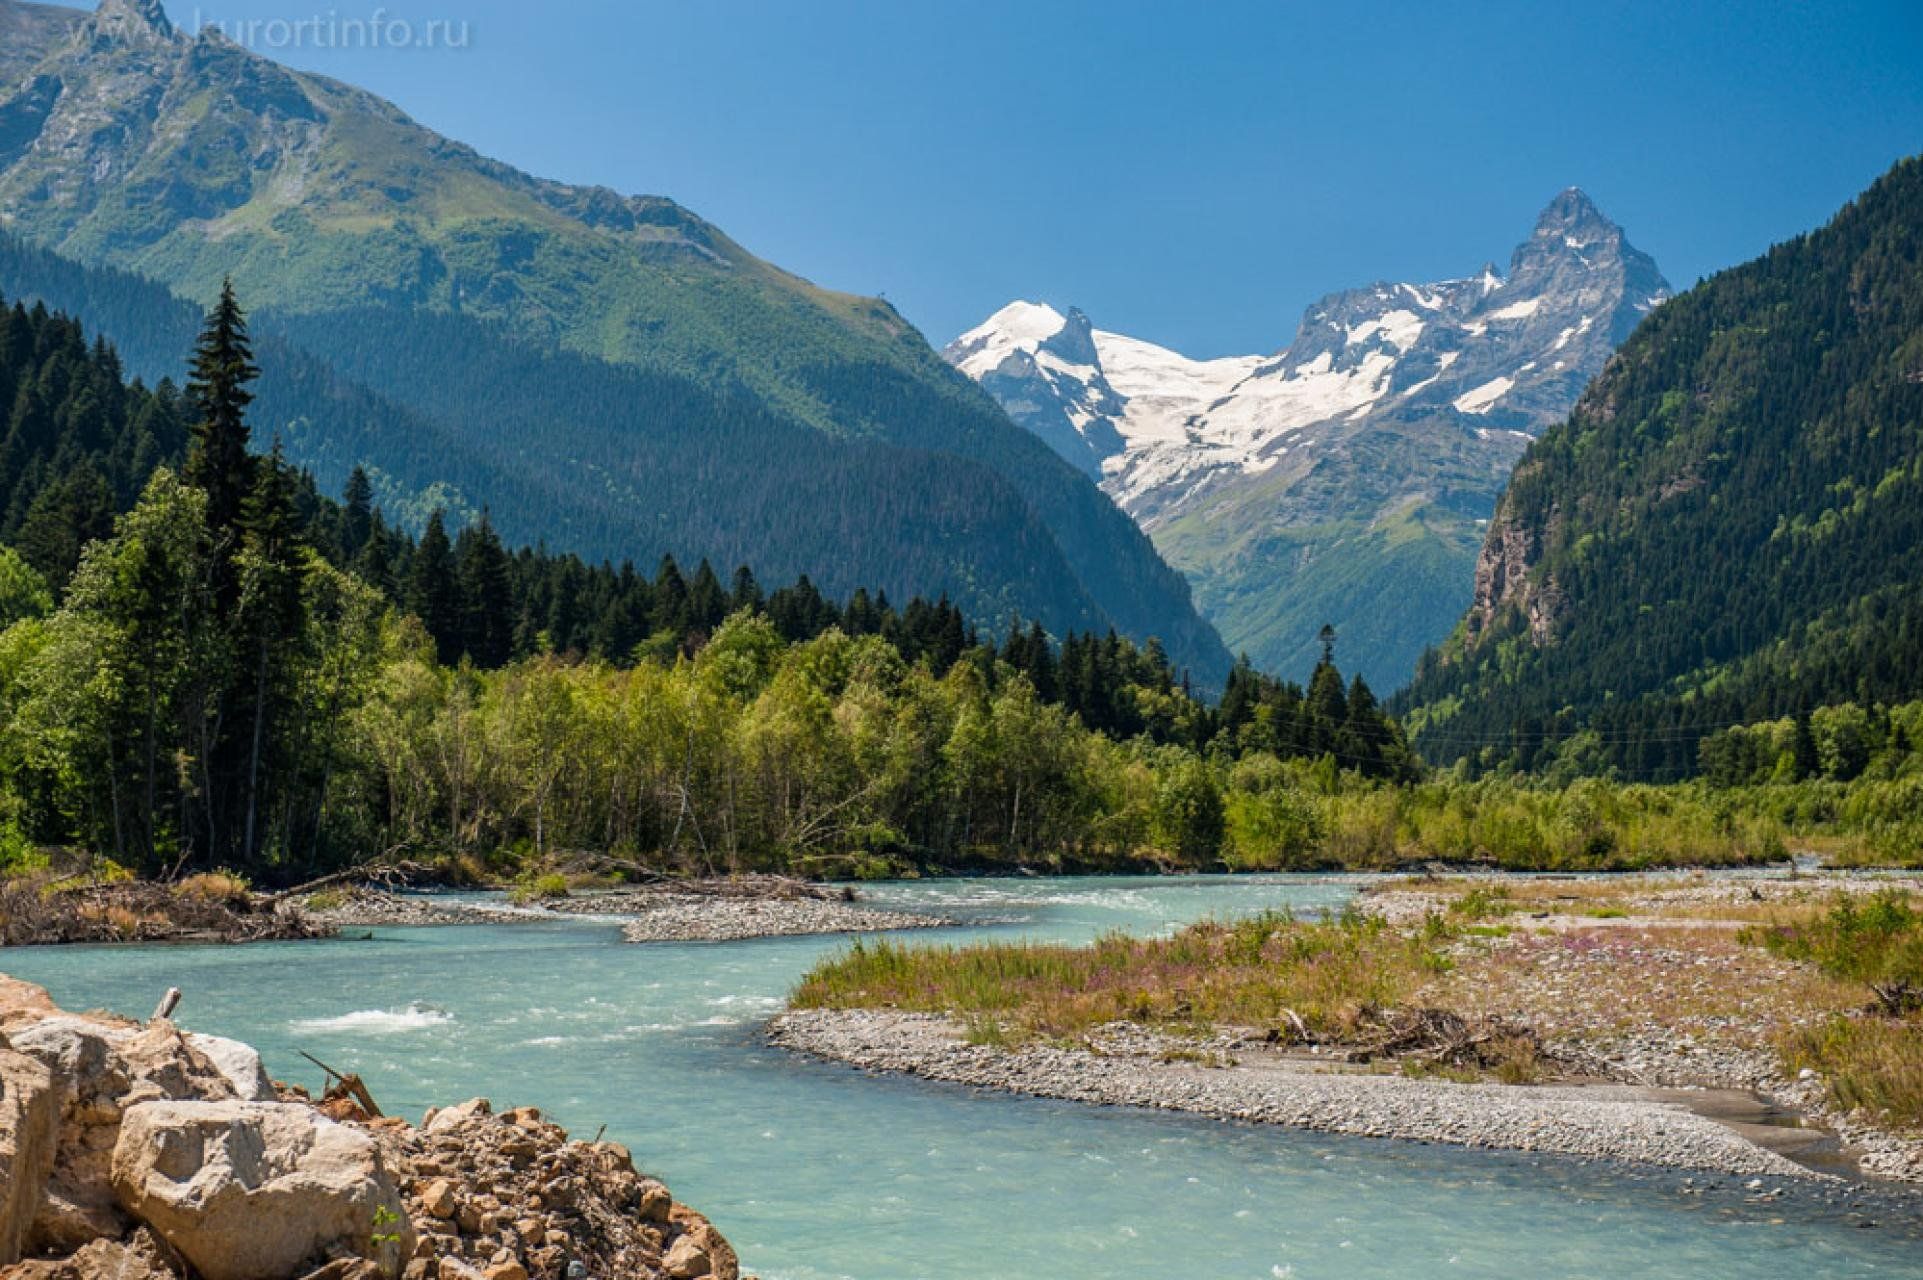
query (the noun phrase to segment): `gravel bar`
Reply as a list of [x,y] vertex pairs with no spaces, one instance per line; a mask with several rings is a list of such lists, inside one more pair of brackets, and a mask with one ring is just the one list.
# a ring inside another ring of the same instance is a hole
[[880,932],[949,926],[954,922],[934,916],[877,909],[839,901],[803,898],[760,898],[734,899],[705,896],[656,895],[635,907],[640,912],[623,925],[623,937],[630,943],[694,941],[729,941],[768,937]]
[[1729,1128],[1677,1105],[1641,1099],[1624,1089],[1452,1083],[1383,1075],[1328,1072],[1311,1065],[1209,1066],[1042,1046],[1010,1050],[968,1044],[957,1024],[941,1016],[883,1011],[805,1011],[785,1013],[770,1024],[769,1039],[781,1047],[857,1067],[1009,1092],[1099,1104],[1182,1111],[1223,1119],[1362,1136],[1602,1159],[1772,1179],[1829,1179],[1748,1141]]

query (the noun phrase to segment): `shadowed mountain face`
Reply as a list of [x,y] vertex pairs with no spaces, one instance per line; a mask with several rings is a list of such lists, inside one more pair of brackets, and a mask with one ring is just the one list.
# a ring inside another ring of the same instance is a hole
[[1564,416],[1616,346],[1669,292],[1659,271],[1583,193],[1572,188],[1554,198],[1502,273],[1492,264],[1472,276],[1430,284],[1382,283],[1331,295],[1309,307],[1290,346],[1277,354],[1199,361],[1127,336],[1095,329],[1084,315],[1018,301],[948,346],[944,356],[988,390],[1014,418],[1095,479],[1149,531],[1166,557],[1189,576],[1201,606],[1232,647],[1287,673],[1313,664],[1323,622],[1337,626],[1345,659],[1385,686],[1406,681],[1423,649],[1444,637],[1469,600],[1477,545],[1511,466],[1532,435]]
[[[954,596],[983,621],[1021,612],[1057,630],[1112,626],[1139,638],[1157,634],[1177,660],[1210,677],[1226,669],[1227,653],[1190,603],[1186,584],[1099,491],[953,372],[885,301],[829,292],[759,259],[674,201],[538,180],[436,135],[363,90],[279,66],[216,35],[177,32],[153,0],[107,0],[93,16],[0,1],[0,30],[9,34],[0,89],[0,227],[85,266],[127,269],[204,303],[228,275],[268,329],[298,330],[303,350],[433,421],[475,464],[458,485],[413,463],[407,484],[473,507],[490,502],[502,527],[532,537],[550,528],[583,530],[570,549],[605,556],[746,556],[758,567],[792,560],[798,527],[841,540],[820,585],[841,592],[861,582]],[[435,344],[458,343],[536,373],[519,391],[569,406],[547,449],[539,413],[508,417],[489,399],[446,381],[472,363],[438,359]],[[824,523],[819,508],[842,485],[811,469],[825,452],[859,473],[871,512]],[[289,440],[330,469],[344,454],[337,442],[292,429]],[[399,472],[378,431],[366,431],[351,460]],[[549,495],[542,510],[502,509],[530,484]],[[575,376],[623,398],[596,402],[561,384]],[[411,363],[371,349],[374,337],[415,348]],[[668,478],[691,488],[662,501],[653,489]],[[622,383],[597,362],[636,371],[646,381]],[[115,315],[83,317],[112,337]],[[790,449],[793,430],[822,438]]]

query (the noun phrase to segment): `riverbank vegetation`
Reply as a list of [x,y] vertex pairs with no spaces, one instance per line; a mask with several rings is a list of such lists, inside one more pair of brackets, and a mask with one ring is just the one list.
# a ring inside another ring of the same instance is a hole
[[1016,621],[1001,638],[983,635],[948,601],[828,600],[806,580],[768,592],[743,568],[726,585],[705,562],[690,575],[669,559],[653,573],[503,546],[484,515],[454,532],[432,515],[416,536],[385,521],[362,474],[336,504],[272,452],[254,453],[247,414],[255,368],[240,307],[229,295],[209,318],[186,389],[124,382],[113,350],[43,309],[0,310],[0,549],[0,872],[37,873],[56,849],[152,878],[234,868],[264,885],[293,883],[367,859],[459,863],[462,876],[533,881],[580,854],[631,870],[865,876],[948,870],[1382,869],[1435,860],[1519,869],[1598,870],[1769,862],[1812,838],[1846,861],[1905,862],[1919,849],[1919,708],[1832,708],[1788,724],[1735,728],[1705,747],[1706,780],[1667,788],[1602,779],[1427,776],[1365,682],[1340,675],[1332,633],[1306,687],[1237,664],[1219,698],[1200,697],[1158,647],[1107,634],[1054,637]]
[[1439,917],[1412,931],[1393,928],[1380,918],[1355,912],[1304,920],[1283,911],[1228,922],[1204,921],[1161,940],[1110,934],[1085,947],[1018,942],[946,947],[863,940],[808,973],[791,1000],[797,1008],[873,1008],[951,1014],[967,1020],[980,1038],[1004,1044],[1039,1037],[1072,1039],[1118,1021],[1189,1034],[1209,1034],[1220,1028],[1251,1029],[1305,1042],[1352,1042],[1378,1033],[1383,1011],[1403,1005],[1428,978],[1452,964],[1445,946],[1457,933]]
[[1906,891],[1893,889],[1864,898],[1839,897],[1824,910],[1749,931],[1747,940],[1764,946],[1774,954],[1812,965],[1837,980],[1860,985],[1872,999],[1868,1008],[1787,1031],[1778,1042],[1792,1068],[1811,1068],[1827,1079],[1839,1104],[1888,1115],[1914,1129],[1923,1130],[1923,905]]
[[1891,1172],[1923,1176],[1923,1147],[1902,1137],[1923,1132],[1923,919],[1914,878],[1882,889],[1848,877],[1742,879],[1681,874],[1596,880],[1516,879],[1480,874],[1405,878],[1372,885],[1358,903],[1338,914],[1299,919],[1286,914],[1200,923],[1162,940],[1107,936],[1084,948],[1013,941],[954,946],[863,940],[815,965],[790,997],[794,1009],[881,1010],[942,1015],[965,1027],[975,1043],[1014,1048],[1037,1041],[1071,1045],[1126,1043],[1117,1023],[1193,1045],[1199,1062],[1265,1047],[1312,1053],[1321,1062],[1371,1063],[1516,1083],[1554,1077],[1769,1090],[1824,1109],[1879,1141]]

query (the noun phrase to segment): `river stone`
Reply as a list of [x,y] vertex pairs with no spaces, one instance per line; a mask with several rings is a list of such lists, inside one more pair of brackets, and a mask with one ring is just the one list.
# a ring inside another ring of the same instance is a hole
[[60,1103],[53,1071],[38,1060],[9,1048],[5,1039],[0,1037],[0,1267],[18,1261],[27,1242],[29,1231],[42,1203],[45,1186],[52,1171],[58,1136]]
[[400,1196],[372,1138],[297,1104],[222,1102],[149,1102],[127,1110],[112,1159],[112,1185],[126,1211],[155,1228],[207,1280],[254,1280],[299,1274],[307,1265],[342,1258],[369,1258],[394,1269],[414,1251],[415,1238]]

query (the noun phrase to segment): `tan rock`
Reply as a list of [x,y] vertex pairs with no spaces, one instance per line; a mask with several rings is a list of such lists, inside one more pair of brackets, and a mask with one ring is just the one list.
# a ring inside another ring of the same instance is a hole
[[663,1260],[663,1265],[667,1275],[674,1280],[697,1280],[711,1275],[712,1267],[709,1256],[691,1234],[685,1234],[676,1239]]
[[56,1008],[46,990],[36,985],[0,975],[0,1029],[17,1020],[35,1020],[56,1013]]
[[739,1272],[738,1258],[731,1246],[702,1214],[684,1205],[675,1204],[671,1213],[671,1221],[683,1231],[682,1239],[691,1240],[708,1259],[713,1280],[738,1280]]
[[217,1068],[170,1025],[159,1023],[145,1029],[126,1020],[58,1014],[15,1024],[8,1034],[13,1047],[52,1069],[58,1082],[61,1110],[60,1133],[53,1171],[29,1236],[28,1249],[44,1253],[68,1254],[95,1239],[122,1237],[131,1225],[116,1203],[110,1184],[110,1166],[124,1109],[148,1101],[197,1098],[228,1099],[234,1092]]
[[60,1099],[53,1071],[36,1059],[13,1050],[0,1037],[0,1267],[18,1261],[26,1245],[33,1222],[38,1215],[54,1165],[59,1133]]
[[7,1280],[179,1280],[170,1263],[166,1247],[145,1228],[140,1228],[127,1241],[99,1240],[84,1246],[70,1257],[56,1260],[40,1260],[24,1263],[0,1273]]
[[448,1220],[455,1215],[458,1205],[453,1185],[447,1179],[436,1179],[428,1184],[421,1192],[422,1205],[426,1212],[437,1219]]
[[299,1274],[304,1265],[345,1258],[377,1260],[395,1272],[414,1247],[413,1228],[376,1143],[367,1134],[327,1120],[299,1104],[165,1101],[137,1104],[126,1111],[112,1157],[111,1184],[125,1210],[153,1227],[208,1280],[250,1280]]
[[424,1118],[422,1129],[429,1134],[441,1134],[477,1118],[489,1116],[492,1112],[491,1104],[486,1098],[475,1098],[463,1103],[429,1112]]
[[518,1260],[509,1260],[490,1265],[482,1271],[483,1280],[528,1280],[528,1271]]
[[300,1280],[383,1280],[384,1274],[380,1266],[374,1262],[364,1259],[338,1259],[306,1274]]
[[664,1185],[657,1181],[645,1180],[640,1185],[636,1212],[643,1221],[656,1224],[668,1222],[674,1205],[672,1195]]
[[188,1044],[207,1059],[228,1083],[234,1096],[244,1101],[277,1102],[278,1097],[258,1052],[249,1045],[221,1037],[189,1032],[185,1037]]

